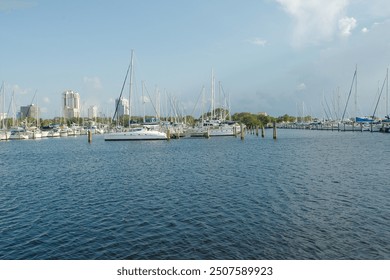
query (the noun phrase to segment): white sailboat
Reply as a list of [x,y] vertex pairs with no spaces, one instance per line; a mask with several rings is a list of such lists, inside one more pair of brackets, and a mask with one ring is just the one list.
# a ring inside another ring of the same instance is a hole
[[[224,108],[219,108],[219,114],[215,107],[215,79],[213,70],[212,69],[211,88],[211,116],[206,119],[203,118],[203,111],[202,114],[202,121],[195,127],[187,131],[191,137],[200,137],[207,136],[205,137],[226,136],[234,136],[240,133],[241,129],[240,125],[233,121],[228,121],[226,112],[228,112],[225,105]],[[222,88],[221,83],[219,83],[219,95],[221,95],[221,90]]]
[[[129,129],[125,131],[121,132],[114,132],[105,134],[105,141],[131,141],[154,140],[166,140],[167,138],[166,133],[161,132],[157,130],[152,129],[145,126],[133,128],[130,127],[130,116],[129,119]],[[130,73],[130,80],[129,99],[129,103],[131,103],[132,92],[133,78],[134,51],[132,50],[131,54]],[[125,82],[127,78],[127,74],[125,80]]]

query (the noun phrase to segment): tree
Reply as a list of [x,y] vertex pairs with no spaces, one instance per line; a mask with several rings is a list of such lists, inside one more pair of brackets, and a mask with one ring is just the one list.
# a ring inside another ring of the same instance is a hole
[[276,120],[278,123],[283,122],[294,122],[296,118],[292,116],[290,116],[287,114],[286,114],[282,116],[279,116]]
[[246,113],[237,113],[232,116],[233,121],[237,121],[244,124],[249,127],[252,127],[259,126],[262,124],[255,114],[244,112]]

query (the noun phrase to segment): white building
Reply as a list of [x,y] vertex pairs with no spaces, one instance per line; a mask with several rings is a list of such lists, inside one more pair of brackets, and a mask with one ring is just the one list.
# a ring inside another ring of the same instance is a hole
[[0,120],[7,119],[8,118],[8,114],[6,113],[0,113]]
[[116,99],[115,102],[116,116],[120,117],[125,115],[129,115],[129,103],[128,99],[122,98],[118,99]]
[[93,119],[97,118],[98,109],[97,106],[93,105],[95,106],[90,106],[88,109],[88,117],[89,119]]
[[80,98],[79,93],[75,92],[72,90],[68,90],[64,92],[63,92],[62,96],[63,102],[63,116],[68,119],[71,118],[79,118],[80,116]]

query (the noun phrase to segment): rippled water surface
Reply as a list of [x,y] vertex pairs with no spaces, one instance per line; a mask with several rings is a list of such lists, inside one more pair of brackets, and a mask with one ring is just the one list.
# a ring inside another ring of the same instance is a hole
[[271,138],[268,131],[265,139],[248,134],[243,142],[238,138],[185,139],[153,142],[105,142],[101,136],[95,136],[89,145],[85,137],[0,142],[0,259],[390,259],[390,135],[377,133],[349,133],[321,131],[279,130],[276,142]]

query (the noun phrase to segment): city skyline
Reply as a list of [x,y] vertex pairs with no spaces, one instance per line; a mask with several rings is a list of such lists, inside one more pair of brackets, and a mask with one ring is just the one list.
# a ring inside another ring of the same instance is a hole
[[[371,115],[378,98],[378,92],[390,62],[390,2],[382,0],[365,1],[331,0],[324,6],[323,1],[284,0],[208,1],[98,1],[70,1],[62,2],[42,0],[0,0],[0,30],[4,42],[0,56],[0,80],[6,82],[7,106],[14,91],[17,106],[31,104],[35,91],[43,118],[50,118],[61,114],[61,91],[71,88],[83,96],[80,106],[86,110],[95,104],[104,115],[113,116],[115,100],[119,97],[130,58],[131,49],[135,49],[134,80],[134,105],[137,109],[146,103],[149,114],[153,113],[151,102],[159,94],[162,108],[174,98],[186,115],[200,115],[200,108],[194,109],[203,87],[205,88],[206,102],[210,105],[211,69],[214,69],[216,83],[220,82],[230,101],[231,112],[266,112],[273,116],[309,114],[318,117],[324,117],[324,104],[328,103],[332,110],[344,108],[356,65],[358,70],[358,82],[357,99],[351,99],[348,115]],[[383,117],[386,113],[385,93],[379,103],[378,114]],[[146,84],[148,95],[141,97],[142,81]],[[128,83],[123,94],[128,99]]]

